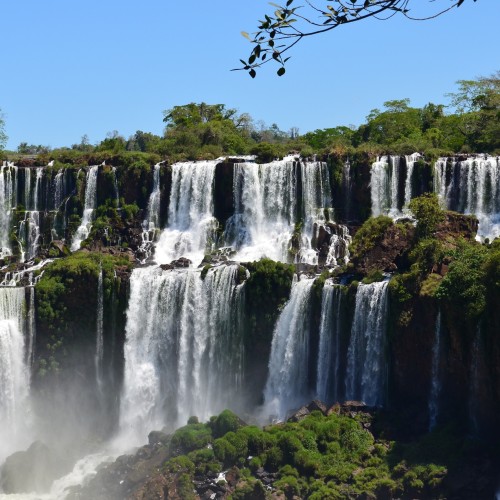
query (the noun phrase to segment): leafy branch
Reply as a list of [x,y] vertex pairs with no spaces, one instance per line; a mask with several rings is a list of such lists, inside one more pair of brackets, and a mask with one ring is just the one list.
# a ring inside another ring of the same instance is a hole
[[[466,0],[447,0],[450,4],[446,7],[437,8],[431,13],[424,17],[413,17],[409,8],[412,0],[327,0],[326,7],[318,7],[309,0],[305,0],[306,5],[294,5],[295,0],[287,0],[285,6],[270,2],[275,9],[274,14],[264,16],[264,20],[259,20],[258,31],[252,34],[243,31],[242,35],[249,40],[253,47],[247,60],[240,59],[241,67],[234,70],[246,70],[253,79],[256,75],[256,70],[269,62],[273,61],[279,65],[277,72],[278,76],[285,75],[285,65],[291,56],[285,57],[286,53],[304,38],[328,32],[340,26],[363,20],[371,17],[381,20],[386,20],[399,13],[409,19],[421,21],[435,18],[456,7],[460,7]],[[440,0],[427,0],[432,4]]]

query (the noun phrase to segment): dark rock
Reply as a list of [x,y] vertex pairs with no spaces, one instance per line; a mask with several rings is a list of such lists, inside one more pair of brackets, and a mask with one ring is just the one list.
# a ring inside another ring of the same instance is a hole
[[170,264],[161,264],[160,267],[162,270],[170,270],[174,269],[174,265]]
[[159,444],[167,445],[170,441],[170,436],[160,431],[153,431],[149,433],[148,437],[148,441],[150,445]]
[[174,267],[181,268],[187,268],[191,266],[192,262],[192,261],[184,257],[182,257],[178,259],[171,262],[170,265]]
[[326,405],[322,401],[318,400],[314,400],[306,406],[310,413],[311,412],[315,411],[319,411],[324,415],[326,416],[328,412],[328,409]]
[[25,451],[20,451],[13,454],[7,458],[1,471],[0,482],[0,486],[4,493],[25,493],[34,491],[41,492],[47,492],[54,480],[69,472],[71,468],[71,464],[66,462],[53,450],[40,441],[36,441]]
[[310,412],[306,406],[303,406],[293,413],[287,420],[289,422],[298,422],[302,420],[307,417],[310,413]]

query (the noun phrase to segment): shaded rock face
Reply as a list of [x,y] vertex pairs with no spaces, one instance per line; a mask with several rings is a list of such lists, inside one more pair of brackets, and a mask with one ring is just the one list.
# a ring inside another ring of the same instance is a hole
[[42,442],[36,441],[25,451],[16,452],[6,459],[5,463],[1,469],[0,482],[1,489],[7,494],[24,493],[35,491],[40,492],[48,492],[53,481],[67,473],[71,470],[71,466],[67,463],[55,452]]

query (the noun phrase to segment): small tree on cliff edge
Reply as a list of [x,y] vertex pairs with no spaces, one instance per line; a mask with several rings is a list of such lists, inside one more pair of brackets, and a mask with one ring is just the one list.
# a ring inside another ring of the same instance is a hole
[[421,239],[430,237],[436,231],[437,227],[444,219],[444,212],[440,207],[438,198],[435,193],[427,193],[419,197],[412,199],[409,204],[409,208],[414,215],[417,221],[417,234]]
[[311,0],[305,0],[305,5],[297,5],[294,0],[287,0],[284,6],[269,2],[276,9],[273,14],[264,16],[264,20],[259,21],[258,31],[251,35],[245,31],[241,34],[252,43],[253,47],[248,60],[239,59],[242,65],[238,70],[246,70],[253,79],[256,75],[256,69],[273,60],[279,65],[278,76],[282,76],[285,72],[285,64],[290,57],[283,57],[289,49],[305,38],[330,31],[340,26],[373,17],[377,19],[386,20],[398,14],[412,20],[426,20],[434,18],[456,7],[460,7],[466,0],[439,0],[428,0],[428,10],[422,17],[414,16],[410,6],[421,4],[423,0],[328,0],[326,5],[313,4]]

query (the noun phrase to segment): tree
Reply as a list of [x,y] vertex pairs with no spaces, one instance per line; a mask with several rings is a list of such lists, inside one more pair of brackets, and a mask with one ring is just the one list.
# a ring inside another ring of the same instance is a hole
[[455,93],[447,94],[451,99],[451,105],[459,112],[459,129],[466,139],[467,143],[472,149],[485,152],[494,152],[500,149],[500,70],[488,77],[480,77],[475,80],[458,80],[459,90]]
[[[253,46],[248,60],[241,59],[242,66],[237,70],[246,70],[253,79],[256,75],[256,69],[273,60],[280,66],[277,72],[278,76],[282,76],[285,72],[285,64],[290,57],[284,57],[285,53],[305,38],[330,31],[340,26],[373,17],[384,20],[399,14],[413,20],[425,20],[434,18],[456,7],[460,7],[466,0],[451,0],[451,6],[448,0],[447,5],[436,6],[441,0],[428,0],[430,5],[428,15],[421,17],[414,17],[410,8],[411,0],[329,0],[325,6],[318,6],[307,0],[305,6],[294,4],[295,0],[287,0],[285,5],[272,4],[276,9],[273,14],[264,16],[264,20],[259,21],[258,31],[251,35],[245,31],[241,34],[249,40]],[[413,5],[420,3],[423,0],[413,0]]]
[[0,151],[3,149],[6,144],[8,138],[5,132],[5,125],[4,116],[0,108]]

